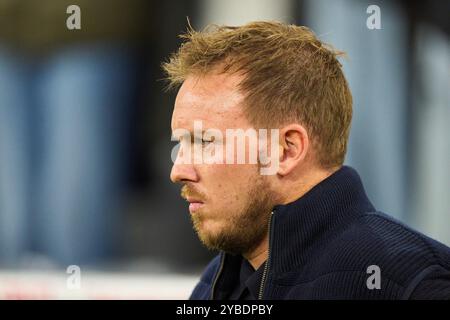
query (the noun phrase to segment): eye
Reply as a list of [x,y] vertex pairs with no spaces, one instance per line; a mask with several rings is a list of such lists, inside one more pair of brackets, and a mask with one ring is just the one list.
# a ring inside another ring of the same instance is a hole
[[213,135],[212,137],[208,137],[206,138],[202,137],[194,138],[193,141],[194,144],[200,144],[204,147],[209,145],[215,141],[215,137]]
[[206,146],[213,142],[215,140],[208,140],[202,139],[201,142],[202,140],[202,145],[205,146]]

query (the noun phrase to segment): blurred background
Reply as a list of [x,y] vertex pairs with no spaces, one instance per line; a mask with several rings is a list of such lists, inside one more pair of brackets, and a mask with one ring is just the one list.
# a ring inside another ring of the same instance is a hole
[[[179,196],[179,187],[170,183],[171,157],[170,122],[175,93],[165,93],[160,65],[180,44],[179,34],[186,30],[188,16],[194,29],[201,29],[210,23],[236,25],[255,20],[275,20],[309,26],[321,39],[346,52],[349,58],[341,60],[354,97],[354,115],[346,164],[355,167],[361,175],[370,198],[378,210],[386,212],[428,235],[450,246],[450,2],[442,0],[421,1],[309,0],[152,0],[0,0],[0,298],[143,298],[158,299],[187,297],[206,263],[214,254],[201,246],[191,226],[187,205]],[[81,29],[69,30],[65,22],[72,14],[65,11],[69,5],[78,5],[81,11]],[[82,286],[76,290],[67,285],[69,265],[80,266]],[[370,29],[367,24],[374,12],[366,9],[371,5],[378,5],[381,29]]]

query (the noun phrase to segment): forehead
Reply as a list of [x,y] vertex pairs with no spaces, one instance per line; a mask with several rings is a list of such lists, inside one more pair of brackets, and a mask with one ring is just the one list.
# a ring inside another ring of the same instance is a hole
[[214,74],[216,73],[199,76],[190,76],[186,78],[179,91],[176,98],[174,110],[172,117],[172,130],[176,128],[193,128],[193,122],[199,120],[203,122],[203,127],[225,128],[231,128],[237,125],[242,125],[246,122],[242,110],[242,103],[244,96],[238,89],[238,85],[242,79],[242,76],[235,74]]

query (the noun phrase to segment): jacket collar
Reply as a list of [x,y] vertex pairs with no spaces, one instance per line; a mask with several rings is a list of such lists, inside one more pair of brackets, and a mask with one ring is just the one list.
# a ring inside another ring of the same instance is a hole
[[[367,196],[358,173],[352,168],[348,166],[342,166],[341,168],[319,183],[297,200],[288,204],[274,206],[271,220],[270,241],[267,282],[271,281],[274,275],[278,275],[298,269],[307,263],[309,250],[317,239],[324,239],[330,231],[345,225],[362,213],[376,211]],[[229,291],[237,280],[242,257],[222,253],[223,264],[223,271],[217,280],[217,291],[214,295],[218,300]]]
[[272,273],[284,273],[305,264],[308,256],[308,249],[316,239],[326,237],[328,232],[344,225],[362,213],[376,211],[367,196],[358,173],[352,167],[344,166],[319,183],[297,200],[288,204],[275,206],[273,210],[271,248],[271,258],[269,264]]

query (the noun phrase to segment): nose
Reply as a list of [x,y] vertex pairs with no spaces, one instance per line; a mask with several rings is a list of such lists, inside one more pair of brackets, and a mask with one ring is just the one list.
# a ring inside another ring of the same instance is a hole
[[177,183],[185,181],[197,182],[199,178],[194,166],[191,164],[183,164],[175,163],[172,167],[170,175],[170,178],[173,183]]
[[[173,151],[172,156],[173,164],[170,175],[170,178],[173,183],[188,182],[197,182],[199,179],[199,177],[195,167],[192,163],[191,149],[189,145],[182,146],[180,142],[178,148],[174,148]],[[186,152],[183,150],[187,150]],[[174,155],[175,159],[173,157]]]

